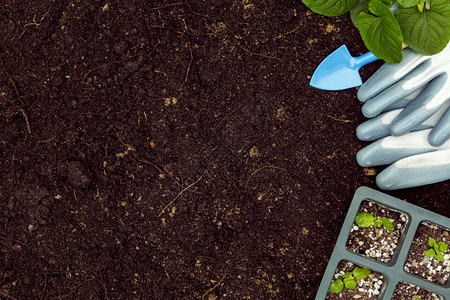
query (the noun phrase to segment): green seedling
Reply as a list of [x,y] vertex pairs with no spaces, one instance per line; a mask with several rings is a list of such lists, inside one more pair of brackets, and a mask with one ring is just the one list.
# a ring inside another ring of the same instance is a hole
[[402,60],[403,52],[403,43],[418,53],[425,55],[434,55],[443,50],[450,40],[450,4],[447,0],[334,0],[302,0],[305,5],[315,12],[327,16],[337,16],[350,12],[350,16],[354,24],[358,29],[362,39],[367,48],[379,58],[391,63],[398,63]]
[[355,221],[358,226],[363,227],[369,227],[373,224],[378,228],[382,226],[391,231],[394,231],[394,226],[391,220],[385,217],[383,217],[379,218],[367,212],[361,212],[356,216]]
[[414,299],[415,300],[421,300],[423,299],[419,296],[415,296]]
[[437,243],[437,242],[434,238],[430,237],[428,239],[428,244],[431,248],[427,251],[425,255],[429,257],[436,257],[436,259],[442,262],[444,261],[444,257],[443,253],[445,253],[449,245],[442,241]]
[[348,289],[355,289],[357,285],[357,284],[356,280],[360,280],[365,278],[369,275],[371,271],[368,269],[364,267],[364,268],[355,267],[352,271],[342,275],[342,279],[339,279],[341,278],[335,280],[331,283],[328,291],[332,293],[340,293],[343,289],[344,287]]

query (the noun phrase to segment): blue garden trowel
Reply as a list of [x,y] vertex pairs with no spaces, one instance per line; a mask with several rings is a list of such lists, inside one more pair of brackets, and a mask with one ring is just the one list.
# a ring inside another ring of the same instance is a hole
[[318,89],[334,91],[348,89],[362,85],[362,80],[358,71],[361,67],[378,59],[371,51],[358,57],[352,57],[346,45],[342,45],[322,61],[315,71],[310,81],[310,85]]

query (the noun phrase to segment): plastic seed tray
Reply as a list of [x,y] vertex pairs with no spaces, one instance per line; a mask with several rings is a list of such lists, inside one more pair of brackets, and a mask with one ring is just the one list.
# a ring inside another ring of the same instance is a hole
[[[450,228],[450,219],[443,216],[372,189],[365,187],[360,187],[355,193],[340,233],[316,296],[316,300],[322,300],[326,297],[330,283],[333,279],[338,264],[342,259],[370,269],[382,273],[384,277],[384,282],[377,299],[390,299],[398,282],[405,281],[429,290],[442,296],[447,300],[450,300],[450,279],[443,285],[429,281],[426,279],[404,271],[404,266],[409,250],[417,229],[421,222],[427,221],[446,228]],[[393,257],[389,263],[383,263],[350,251],[346,247],[347,240],[359,208],[361,204],[364,200],[376,202],[391,209],[405,213],[408,218],[405,229],[395,250]]]

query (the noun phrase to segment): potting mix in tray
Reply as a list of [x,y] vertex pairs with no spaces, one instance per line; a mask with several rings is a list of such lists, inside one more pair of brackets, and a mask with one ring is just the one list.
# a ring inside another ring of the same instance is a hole
[[356,191],[316,296],[316,300],[329,299],[408,299],[414,300],[433,299],[450,299],[450,219],[422,208],[366,187],[361,187]]

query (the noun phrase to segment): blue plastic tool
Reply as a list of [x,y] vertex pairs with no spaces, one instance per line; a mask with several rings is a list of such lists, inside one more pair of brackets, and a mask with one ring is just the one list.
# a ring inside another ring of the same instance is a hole
[[371,52],[369,52],[357,57],[352,57],[346,45],[342,45],[322,61],[315,71],[310,81],[310,85],[318,89],[334,91],[348,89],[362,85],[362,80],[359,73],[359,69],[369,63],[370,63],[379,59]]

